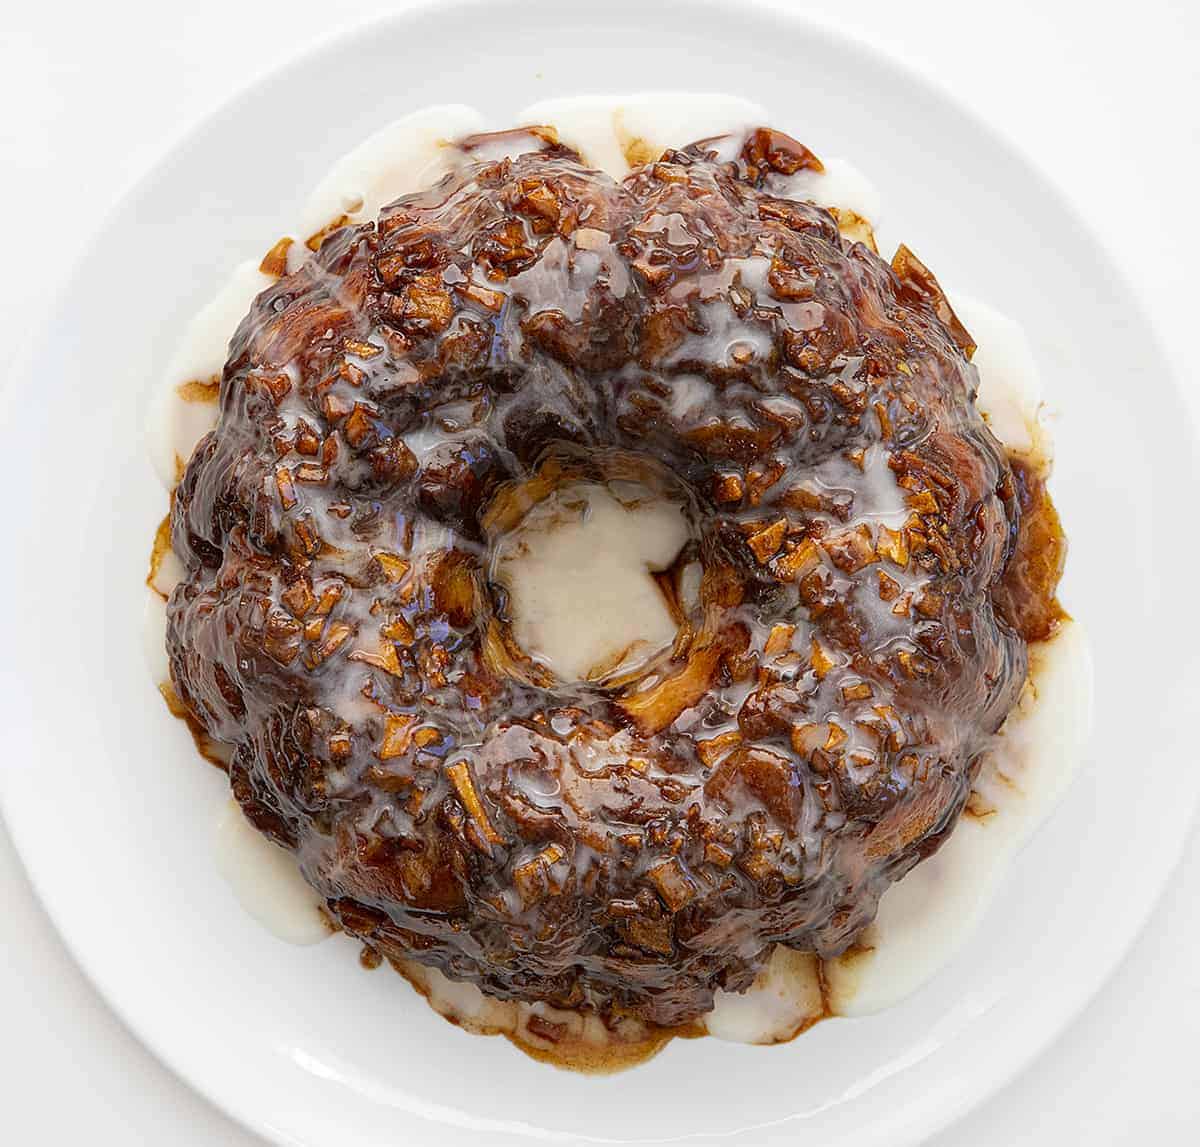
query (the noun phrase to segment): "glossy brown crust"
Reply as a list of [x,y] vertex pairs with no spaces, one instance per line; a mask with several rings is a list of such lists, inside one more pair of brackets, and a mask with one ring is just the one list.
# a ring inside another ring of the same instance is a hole
[[[188,573],[169,601],[168,649],[177,693],[211,736],[234,745],[231,786],[250,820],[292,850],[342,926],[390,957],[414,957],[504,997],[630,1012],[658,1025],[683,1024],[710,1008],[714,988],[745,989],[777,942],[836,955],[873,919],[879,894],[939,844],[961,812],[981,752],[1016,700],[1027,671],[1018,593],[999,616],[993,597],[1020,530],[1018,483],[976,410],[968,340],[929,272],[904,250],[893,267],[841,236],[831,214],[789,196],[789,176],[820,165],[800,144],[763,128],[738,147],[718,140],[671,153],[615,184],[542,131],[461,140],[457,173],[384,209],[377,224],[331,230],[310,262],[260,295],[234,337],[221,385],[219,427],[198,445],[174,499],[173,544]],[[501,591],[487,580],[489,534],[515,507],[574,475],[602,479],[629,473],[667,484],[689,504],[704,583],[669,661],[617,689],[556,682],[512,645]]]

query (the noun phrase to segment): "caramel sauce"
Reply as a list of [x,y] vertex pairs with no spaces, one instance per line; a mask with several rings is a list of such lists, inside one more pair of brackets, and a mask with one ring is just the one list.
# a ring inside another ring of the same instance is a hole
[[1020,513],[1012,555],[999,583],[993,588],[992,595],[997,610],[1027,642],[1045,641],[1052,637],[1060,623],[1069,616],[1058,601],[1056,591],[1065,565],[1067,546],[1060,520],[1046,485],[1047,467],[1043,464],[1009,457]]
[[216,403],[219,396],[220,381],[219,377],[204,381],[193,380],[180,384],[177,388],[177,392],[184,402],[209,403]]
[[169,512],[161,521],[156,530],[152,544],[145,583],[153,592],[165,602],[168,597],[155,585],[167,556],[171,551],[170,516]]

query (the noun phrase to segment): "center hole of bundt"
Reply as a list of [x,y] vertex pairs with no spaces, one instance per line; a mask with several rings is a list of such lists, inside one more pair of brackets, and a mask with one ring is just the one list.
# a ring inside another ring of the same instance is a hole
[[513,527],[494,541],[490,577],[507,591],[506,609],[513,637],[523,652],[566,681],[609,681],[636,671],[672,645],[691,603],[687,601],[697,570],[689,570],[678,560],[691,535],[684,505],[667,499],[636,482],[618,481],[607,483],[581,481],[564,484],[533,504]]

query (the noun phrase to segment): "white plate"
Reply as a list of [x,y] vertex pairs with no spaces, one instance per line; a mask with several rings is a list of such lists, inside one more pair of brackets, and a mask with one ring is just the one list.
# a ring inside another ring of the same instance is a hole
[[[1053,190],[1007,145],[920,81],[864,49],[811,26],[737,5],[670,6],[620,0],[601,9],[502,0],[485,6],[446,4],[357,32],[258,84],[200,126],[120,205],[82,261],[46,331],[19,362],[5,416],[4,656],[0,658],[0,714],[6,734],[2,792],[9,825],[41,896],[79,961],[121,1015],[166,1062],[232,1114],[282,1144],[460,1143],[470,1134],[491,1144],[669,1142],[907,1144],[927,1134],[984,1097],[1040,1050],[1097,989],[1134,936],[1175,860],[1200,784],[1188,725],[1197,682],[1195,613],[1188,602],[1197,546],[1189,529],[1197,480],[1187,420],[1154,337],[1117,271]],[[1051,400],[1059,408],[1057,497],[1073,541],[1065,600],[1090,625],[1096,663],[1097,730],[1092,758],[1059,811],[1024,852],[973,942],[941,976],[903,1006],[870,1019],[830,1021],[780,1049],[682,1040],[633,1073],[597,1078],[551,1071],[497,1041],[469,1036],[442,1022],[391,973],[360,971],[348,940],[297,950],[274,939],[243,914],[213,866],[209,844],[224,779],[196,761],[188,737],[148,688],[138,636],[147,541],[163,505],[139,437],[146,402],[184,323],[239,260],[260,254],[339,153],[405,110],[453,98],[487,108],[498,122],[532,100],[573,91],[721,87],[761,102],[816,151],[851,156],[883,191],[889,234],[904,238],[944,279],[997,304],[1026,326]]]

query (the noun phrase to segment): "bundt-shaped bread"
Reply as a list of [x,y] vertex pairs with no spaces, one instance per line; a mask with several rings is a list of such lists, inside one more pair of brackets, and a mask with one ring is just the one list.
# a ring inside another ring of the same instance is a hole
[[[745,989],[777,943],[836,955],[872,920],[880,893],[940,844],[963,808],[980,755],[1016,700],[1026,677],[1027,619],[1052,600],[1058,565],[1013,556],[1018,540],[1058,531],[1040,486],[1014,470],[975,409],[971,343],[929,272],[903,247],[890,267],[828,211],[789,196],[790,176],[821,164],[799,143],[766,128],[669,152],[618,182],[588,167],[546,128],[460,140],[457,169],[434,187],[390,204],[373,224],[329,228],[313,257],[260,295],[234,336],[221,383],[219,426],[197,446],[175,495],[171,538],[187,574],[170,599],[168,640],[173,686],[208,734],[232,746],[231,787],[252,823],[291,850],[341,926],[389,956],[417,959],[500,997],[584,1006],[671,1026],[706,1012],[716,988]],[[496,539],[563,483],[633,479],[686,505],[692,537],[679,561],[702,568],[698,594],[673,599],[681,630],[670,652],[617,681],[560,681],[514,642],[504,589],[488,573]],[[1022,497],[1045,528],[1021,531]]]

